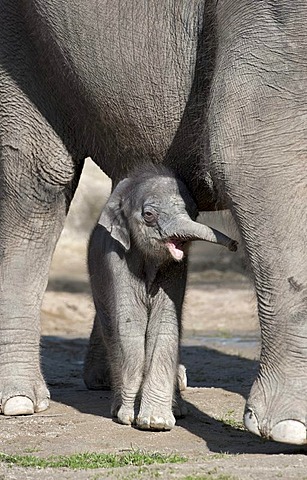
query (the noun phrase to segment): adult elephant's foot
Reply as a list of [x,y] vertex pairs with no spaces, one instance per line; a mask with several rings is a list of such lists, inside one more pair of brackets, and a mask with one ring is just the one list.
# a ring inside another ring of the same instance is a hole
[[29,415],[46,410],[49,406],[50,394],[42,378],[40,378],[31,383],[29,380],[19,379],[15,379],[11,382],[3,378],[0,384],[1,404],[1,414],[12,416],[23,415]]
[[148,407],[141,409],[139,414],[136,420],[136,426],[141,429],[146,430],[158,430],[156,431],[171,430],[175,425],[175,418],[171,410],[167,408],[159,407]]
[[22,415],[32,415],[30,414],[41,412],[45,410],[49,407],[49,399],[47,398],[42,400],[38,403],[34,403],[30,398],[23,396],[15,396],[8,399],[5,403],[3,407],[3,414],[11,416]]
[[291,381],[282,381],[278,384],[276,378],[272,378],[268,381],[260,377],[255,381],[249,398],[247,404],[244,419],[245,425],[248,430],[255,434],[275,441],[292,444],[301,445],[307,443],[306,423],[307,415],[307,381],[303,379],[298,379]]

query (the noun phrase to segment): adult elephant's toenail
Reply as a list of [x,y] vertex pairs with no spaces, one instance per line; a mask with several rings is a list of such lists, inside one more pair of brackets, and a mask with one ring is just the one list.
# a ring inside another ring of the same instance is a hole
[[270,436],[271,439],[280,442],[293,444],[300,445],[307,443],[306,434],[306,426],[302,422],[294,420],[285,420],[276,424],[271,431]]
[[11,416],[20,415],[30,415],[34,413],[34,407],[33,403],[30,398],[29,398],[25,396],[16,396],[9,398],[5,403],[3,407],[3,414],[6,415],[13,415]]
[[254,413],[251,409],[248,409],[245,414],[244,417],[244,423],[246,427],[250,432],[255,434],[259,436],[261,436],[258,425],[258,421]]

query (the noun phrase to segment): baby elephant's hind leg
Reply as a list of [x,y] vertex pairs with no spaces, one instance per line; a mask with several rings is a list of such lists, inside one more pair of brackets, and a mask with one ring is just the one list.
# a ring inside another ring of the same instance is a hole
[[110,371],[107,348],[103,336],[102,323],[96,314],[90,338],[87,352],[85,362],[83,375],[84,381],[88,389],[97,390],[110,390],[111,386]]
[[177,374],[177,384],[175,393],[173,401],[173,413],[176,418],[182,418],[186,416],[188,412],[187,406],[180,393],[187,388],[187,379],[186,368],[183,364],[179,364]]

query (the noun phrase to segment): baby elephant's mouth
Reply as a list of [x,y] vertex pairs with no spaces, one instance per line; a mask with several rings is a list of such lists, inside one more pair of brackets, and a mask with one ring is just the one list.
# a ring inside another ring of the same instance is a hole
[[187,243],[185,240],[182,240],[178,238],[171,238],[166,241],[165,244],[169,251],[172,257],[177,261],[179,261],[183,259],[185,252],[184,248]]

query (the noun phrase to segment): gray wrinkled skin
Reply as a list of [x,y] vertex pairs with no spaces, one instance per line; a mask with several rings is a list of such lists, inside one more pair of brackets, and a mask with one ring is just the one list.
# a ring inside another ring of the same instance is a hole
[[[145,165],[144,169],[119,183],[104,208],[97,226],[92,235],[89,246],[89,271],[96,312],[85,368],[85,382],[89,388],[106,388],[111,385],[114,393],[112,412],[122,424],[134,424],[143,429],[170,430],[176,422],[171,407],[178,417],[186,412],[178,392],[176,399],[174,395],[178,374],[179,383],[183,384],[182,374],[183,366],[178,370],[178,350],[181,328],[181,315],[187,275],[187,255],[190,242],[195,239],[212,240],[210,229],[193,221],[197,213],[196,206],[183,183],[164,168]],[[231,240],[216,232],[227,246]]]
[[306,443],[307,385],[307,220],[307,134],[307,5],[305,0],[176,0],[115,2],[108,0],[2,0],[0,11],[0,306],[0,401],[3,414],[28,414],[48,408],[49,394],[41,373],[39,354],[39,321],[41,301],[47,282],[50,260],[80,175],[84,158],[88,155],[117,183],[129,173],[134,165],[149,161],[171,166],[185,182],[200,211],[227,207],[231,209],[241,234],[255,283],[262,336],[260,368],[248,399],[245,423],[250,431],[274,440],[299,444]]

